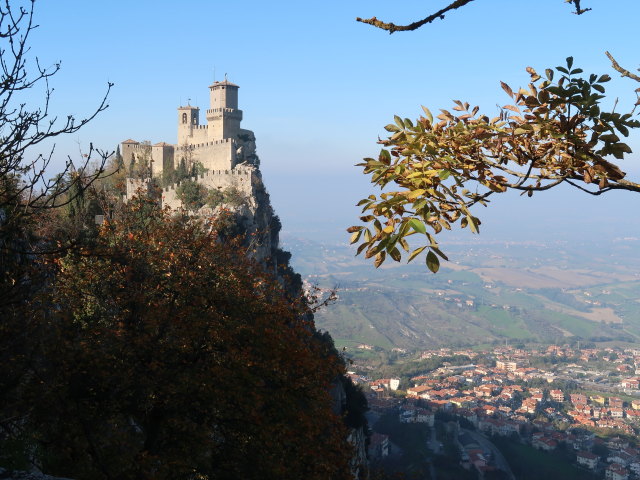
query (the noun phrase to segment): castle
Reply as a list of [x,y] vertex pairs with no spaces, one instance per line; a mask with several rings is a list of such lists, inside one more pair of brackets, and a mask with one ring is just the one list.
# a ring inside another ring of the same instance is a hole
[[[258,157],[256,153],[255,135],[252,131],[241,128],[242,112],[238,107],[238,86],[226,80],[213,83],[210,87],[210,107],[206,112],[207,125],[200,125],[200,108],[189,105],[179,107],[177,111],[178,143],[174,144],[163,142],[152,144],[129,139],[121,143],[121,154],[125,167],[129,168],[142,163],[146,165],[152,178],[161,180],[177,170],[181,164],[187,170],[196,165],[201,169],[198,177],[192,179],[208,188],[222,190],[233,187],[248,197],[252,196],[257,186],[261,185]],[[164,188],[162,203],[176,209],[182,206],[175,192],[175,185]],[[127,184],[127,197],[131,196],[141,185],[141,181],[129,180]]]

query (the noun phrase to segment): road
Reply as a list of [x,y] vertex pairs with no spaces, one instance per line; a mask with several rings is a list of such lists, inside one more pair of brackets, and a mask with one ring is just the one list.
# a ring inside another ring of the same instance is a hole
[[516,480],[516,478],[511,470],[509,465],[504,457],[497,447],[488,439],[482,434],[478,432],[465,429],[460,429],[468,434],[484,449],[492,452],[495,464],[497,468],[507,473],[510,479],[511,480]]

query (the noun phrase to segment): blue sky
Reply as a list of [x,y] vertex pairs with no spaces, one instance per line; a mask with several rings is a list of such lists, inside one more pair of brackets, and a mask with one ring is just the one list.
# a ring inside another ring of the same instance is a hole
[[[343,229],[356,221],[357,209],[352,205],[371,191],[367,180],[353,164],[379,151],[376,141],[395,114],[416,118],[423,104],[434,110],[451,107],[451,99],[467,100],[492,115],[507,100],[498,83],[502,80],[516,87],[529,79],[524,70],[529,64],[539,70],[562,64],[569,54],[586,72],[611,73],[604,51],[609,49],[622,64],[633,70],[638,66],[636,29],[640,11],[638,0],[601,1],[582,0],[592,11],[578,18],[562,0],[520,1],[479,0],[416,32],[389,34],[355,22],[355,16],[380,18],[398,23],[414,20],[449,2],[367,0],[309,2],[240,0],[124,1],[37,0],[35,18],[40,27],[32,34],[31,51],[45,66],[62,60],[62,71],[51,80],[55,89],[52,110],[63,118],[68,114],[81,116],[98,103],[108,81],[115,83],[107,111],[79,133],[57,141],[57,155],[76,155],[90,143],[111,150],[124,139],[176,142],[176,106],[188,102],[207,108],[209,83],[225,76],[240,86],[240,103],[244,113],[243,126],[255,131],[264,178],[286,230],[320,238],[342,238]],[[608,235],[640,235],[636,222],[625,220],[639,202],[634,194],[614,194],[608,199],[591,199],[574,192],[561,192],[530,200],[517,197],[497,198],[491,208],[482,213],[485,236],[517,236],[529,232],[588,232],[606,229]],[[610,87],[622,104],[632,99],[633,82],[616,76]],[[637,154],[624,161],[623,169],[638,177]],[[29,99],[35,106],[41,102],[35,90]],[[637,135],[629,142],[636,151],[640,149]]]

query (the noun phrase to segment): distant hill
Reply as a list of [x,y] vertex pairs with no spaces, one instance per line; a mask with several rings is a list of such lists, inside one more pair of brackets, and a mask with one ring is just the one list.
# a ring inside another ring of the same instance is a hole
[[606,245],[596,244],[570,245],[566,243],[460,243],[447,246],[452,262],[445,263],[439,274],[433,275],[417,259],[415,265],[387,265],[377,270],[368,262],[354,256],[353,250],[346,246],[323,244],[285,237],[286,248],[293,252],[293,264],[306,280],[323,288],[338,288],[338,301],[316,315],[317,326],[330,332],[338,345],[354,348],[361,345],[390,349],[420,350],[437,346],[464,345],[509,341],[526,342],[575,340],[636,342],[640,340],[640,261],[639,240],[621,239]]

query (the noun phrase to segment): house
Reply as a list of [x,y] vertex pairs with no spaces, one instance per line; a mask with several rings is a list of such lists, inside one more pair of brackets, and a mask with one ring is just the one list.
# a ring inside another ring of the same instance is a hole
[[570,399],[572,404],[576,406],[581,405],[586,405],[587,403],[587,397],[583,394],[570,394]]
[[640,420],[640,411],[636,410],[627,409],[625,412],[626,418],[632,421],[637,422]]
[[621,465],[613,463],[606,469],[605,476],[606,480],[628,480],[628,471]]
[[410,406],[402,407],[399,417],[399,421],[402,423],[424,423],[428,425],[426,426],[433,427],[434,425],[435,417],[433,412],[429,410],[422,408],[417,408]]
[[394,378],[392,379],[379,379],[371,382],[371,387],[382,387],[388,390],[392,390],[394,391],[398,389],[400,381],[400,379]]
[[498,360],[496,363],[496,367],[497,369],[511,372],[515,372],[517,369],[517,362],[504,360]]
[[415,423],[425,423],[427,426],[432,427],[434,426],[435,417],[433,412],[425,409],[420,408],[416,410]]
[[558,444],[557,441],[554,440],[545,436],[537,438],[532,439],[532,447],[545,451],[551,451],[556,449]]
[[640,476],[640,462],[634,462],[629,465],[629,469],[637,476]]
[[432,388],[431,386],[424,385],[420,385],[422,386],[418,386],[407,389],[407,396],[409,397],[413,397],[422,398],[425,393],[433,389]]
[[608,456],[607,461],[609,463],[613,463],[618,464],[625,467],[630,464],[634,457],[623,451],[614,451]]
[[623,405],[623,401],[618,397],[609,397],[608,402],[609,406],[613,408],[622,409]]
[[640,381],[636,378],[630,378],[628,379],[622,380],[620,384],[622,388],[633,389],[638,389],[640,385]]
[[586,467],[592,470],[596,468],[598,461],[598,456],[590,452],[585,451],[581,451],[577,453],[577,463]]
[[610,412],[611,417],[616,418],[623,418],[624,414],[624,410],[621,408],[612,408],[611,407]]
[[550,390],[549,394],[552,400],[558,402],[564,402],[565,397],[563,392],[560,390]]

